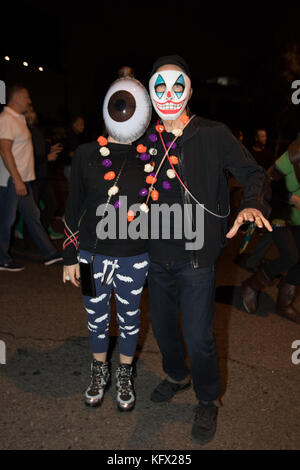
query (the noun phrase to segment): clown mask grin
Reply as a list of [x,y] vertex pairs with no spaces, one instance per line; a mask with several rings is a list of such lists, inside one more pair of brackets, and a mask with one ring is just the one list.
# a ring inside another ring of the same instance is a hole
[[188,102],[190,97],[191,83],[190,79],[184,72],[177,70],[166,70],[155,73],[151,78],[149,84],[150,96],[154,107],[158,115],[165,120],[175,120],[181,115]]
[[156,105],[156,109],[158,110],[165,115],[171,115],[176,114],[182,109],[184,102],[184,101],[179,102],[181,103],[176,103],[171,100],[167,101],[163,104],[154,100],[154,101]]

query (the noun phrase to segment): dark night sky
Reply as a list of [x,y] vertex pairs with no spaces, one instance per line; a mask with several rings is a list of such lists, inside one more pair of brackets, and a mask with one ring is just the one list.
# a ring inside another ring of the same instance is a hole
[[[284,9],[282,4],[243,2],[231,8],[227,4],[221,7],[216,2],[204,8],[202,2],[157,2],[103,1],[96,3],[88,0],[80,2],[65,2],[54,0],[50,2],[24,1],[6,3],[6,21],[1,20],[1,31],[6,36],[2,41],[2,56],[7,54],[45,66],[64,75],[69,97],[69,106],[74,106],[74,96],[85,113],[93,101],[101,102],[107,87],[116,77],[117,70],[121,65],[128,64],[134,67],[137,78],[147,85],[153,60],[162,54],[179,53],[189,62],[192,72],[194,89],[200,88],[207,79],[227,75],[240,78],[244,94],[267,86],[263,81],[269,79],[272,70],[275,77],[278,72],[280,51],[289,44],[300,43],[300,30],[299,26],[300,6]],[[196,91],[194,100],[202,101]]]
[[45,62],[54,67],[61,67],[61,50],[63,46],[60,25],[65,35],[65,43],[70,47],[75,44],[78,63],[86,55],[98,63],[105,60],[108,67],[113,67],[115,58],[121,57],[134,63],[143,72],[149,70],[149,61],[159,55],[173,51],[179,51],[189,61],[196,75],[204,78],[211,75],[240,71],[241,63],[245,64],[245,59],[267,55],[288,39],[299,38],[299,20],[300,6],[284,10],[282,5],[276,7],[276,3],[255,6],[253,2],[248,5],[241,1],[240,7],[219,7],[217,3],[210,7],[202,8],[200,2],[133,2],[109,1],[96,3],[88,0],[80,2],[65,2],[54,0],[50,2],[32,1],[6,2],[6,22],[1,21],[1,29],[11,35],[7,45],[9,54],[23,55],[38,62]]

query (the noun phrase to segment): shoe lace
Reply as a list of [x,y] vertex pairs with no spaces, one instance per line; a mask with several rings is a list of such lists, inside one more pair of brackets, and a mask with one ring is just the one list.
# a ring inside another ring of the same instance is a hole
[[131,387],[131,369],[129,368],[123,368],[121,367],[118,374],[118,378],[120,389],[126,391]]
[[94,368],[92,372],[92,383],[90,388],[92,391],[96,391],[100,387],[98,386],[103,387],[106,385],[107,379],[108,370],[107,367],[103,366],[98,368]]

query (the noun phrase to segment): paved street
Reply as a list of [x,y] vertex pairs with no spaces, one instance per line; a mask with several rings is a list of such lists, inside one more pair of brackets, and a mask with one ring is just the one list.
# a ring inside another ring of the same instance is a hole
[[[85,314],[79,289],[61,282],[61,266],[43,267],[36,251],[26,259],[20,255],[17,259],[26,263],[25,271],[18,273],[0,273],[0,340],[5,341],[7,348],[7,365],[0,365],[0,449],[163,449],[178,450],[207,449],[300,449],[300,366],[292,365],[292,343],[300,338],[300,326],[277,316],[274,312],[277,285],[267,288],[260,298],[260,307],[257,315],[247,315],[241,305],[239,284],[250,274],[232,262],[243,236],[239,235],[224,251],[218,266],[216,316],[215,327],[223,385],[222,406],[219,411],[217,434],[213,442],[203,447],[189,439],[196,401],[192,389],[178,395],[168,404],[155,405],[149,399],[150,393],[164,375],[161,366],[161,358],[149,324],[148,289],[144,290],[142,301],[142,320],[135,383],[137,398],[136,408],[130,413],[120,413],[116,407],[114,386],[107,392],[102,408],[86,409],[83,403],[83,393],[89,382],[90,360]],[[117,328],[115,320],[111,326],[112,346],[116,345]],[[117,350],[115,346],[112,353],[112,366],[114,371],[118,360]],[[267,254],[271,257],[277,254],[275,250]]]

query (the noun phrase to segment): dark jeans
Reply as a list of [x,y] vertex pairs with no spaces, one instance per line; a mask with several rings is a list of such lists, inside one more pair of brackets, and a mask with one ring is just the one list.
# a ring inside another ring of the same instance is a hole
[[45,207],[41,211],[41,220],[42,224],[46,230],[49,228],[52,219],[56,212],[57,208],[57,203],[55,195],[52,187],[50,182],[48,178],[41,178],[36,180],[31,183],[34,199],[38,206],[41,199]]
[[40,221],[40,212],[34,201],[30,184],[26,183],[27,190],[28,192],[26,196],[18,196],[16,193],[12,178],[9,178],[8,185],[7,187],[0,187],[0,264],[10,263],[12,259],[8,253],[10,244],[11,230],[16,218],[17,208],[21,214],[34,241],[45,259],[56,253],[56,249],[51,243],[47,234]]
[[267,250],[273,242],[272,233],[266,231],[260,239],[255,249],[246,260],[246,266],[250,268],[257,269],[258,269],[265,254]]
[[293,285],[300,285],[300,226],[290,226],[283,228],[274,228],[272,234],[273,240],[279,252],[279,257],[265,264],[264,269],[269,278],[273,279],[284,271],[288,270],[286,278],[286,282]]
[[[215,288],[215,266],[194,269],[188,261],[162,265],[151,262],[148,275],[150,306],[150,313],[153,332],[162,354],[164,371],[174,380],[180,381],[187,377],[190,372],[186,365],[184,339],[187,345],[190,363],[194,389],[198,399],[210,401],[217,399],[221,391],[221,381],[214,332]],[[182,313],[182,320],[183,338],[180,330],[179,313],[179,307]]]

